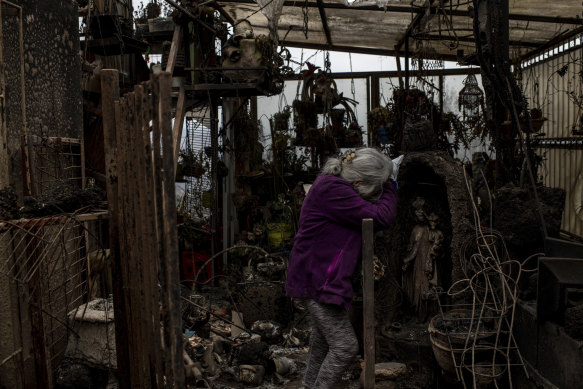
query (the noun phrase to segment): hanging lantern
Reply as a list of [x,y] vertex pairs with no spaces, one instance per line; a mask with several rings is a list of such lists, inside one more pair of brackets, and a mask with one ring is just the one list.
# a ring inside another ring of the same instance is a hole
[[466,123],[475,123],[480,117],[482,105],[483,107],[484,94],[478,85],[475,75],[469,74],[463,82],[464,85],[462,89],[459,93],[458,100],[459,110],[461,111],[463,120]]

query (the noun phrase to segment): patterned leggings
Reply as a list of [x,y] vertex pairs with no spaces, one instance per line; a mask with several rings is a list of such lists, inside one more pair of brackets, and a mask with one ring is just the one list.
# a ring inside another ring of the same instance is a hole
[[347,313],[342,307],[330,304],[323,304],[310,300],[305,300],[312,320],[312,329],[305,373],[303,380],[303,385],[311,389],[325,389],[334,388],[349,365],[358,352],[358,342]]

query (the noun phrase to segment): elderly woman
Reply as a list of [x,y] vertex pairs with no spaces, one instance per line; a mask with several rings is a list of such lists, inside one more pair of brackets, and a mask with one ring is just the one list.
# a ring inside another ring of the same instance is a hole
[[397,198],[395,184],[389,179],[393,166],[392,161],[376,149],[364,148],[348,154],[345,158],[330,158],[304,199],[299,222],[299,228],[290,257],[286,285],[286,295],[296,298],[304,298],[312,319],[312,331],[305,375],[302,383],[309,388],[333,388],[358,351],[358,342],[348,316],[353,296],[351,279],[361,257],[362,241],[362,219],[372,218],[376,228],[386,228],[394,221]]

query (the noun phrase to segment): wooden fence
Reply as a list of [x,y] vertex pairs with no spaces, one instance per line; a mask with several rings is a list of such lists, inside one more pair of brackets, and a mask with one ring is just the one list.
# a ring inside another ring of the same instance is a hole
[[179,271],[174,173],[174,153],[171,116],[171,74],[166,71],[154,76],[151,80],[137,86],[123,97],[119,97],[119,75],[117,70],[103,70],[101,75],[108,204],[110,216],[110,247],[112,255],[114,278],[113,283],[117,357],[121,388],[184,388],[184,367],[182,359],[182,331],[179,300]]

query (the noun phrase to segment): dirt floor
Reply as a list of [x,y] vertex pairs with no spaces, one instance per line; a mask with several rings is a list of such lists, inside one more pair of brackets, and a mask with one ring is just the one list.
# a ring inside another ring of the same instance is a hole
[[[274,357],[281,357],[288,358],[291,362],[289,372],[284,375],[272,374],[266,375],[264,380],[260,385],[256,386],[239,382],[234,377],[227,374],[223,374],[217,380],[213,381],[213,385],[218,388],[225,389],[249,389],[253,388],[270,389],[282,388],[287,389],[297,389],[304,388],[301,381],[305,370],[305,361],[308,349],[307,347],[297,348],[285,348],[273,346],[271,351]],[[359,370],[359,362],[357,360],[348,370],[341,382],[336,389],[355,389],[360,388],[359,376],[357,370]]]

